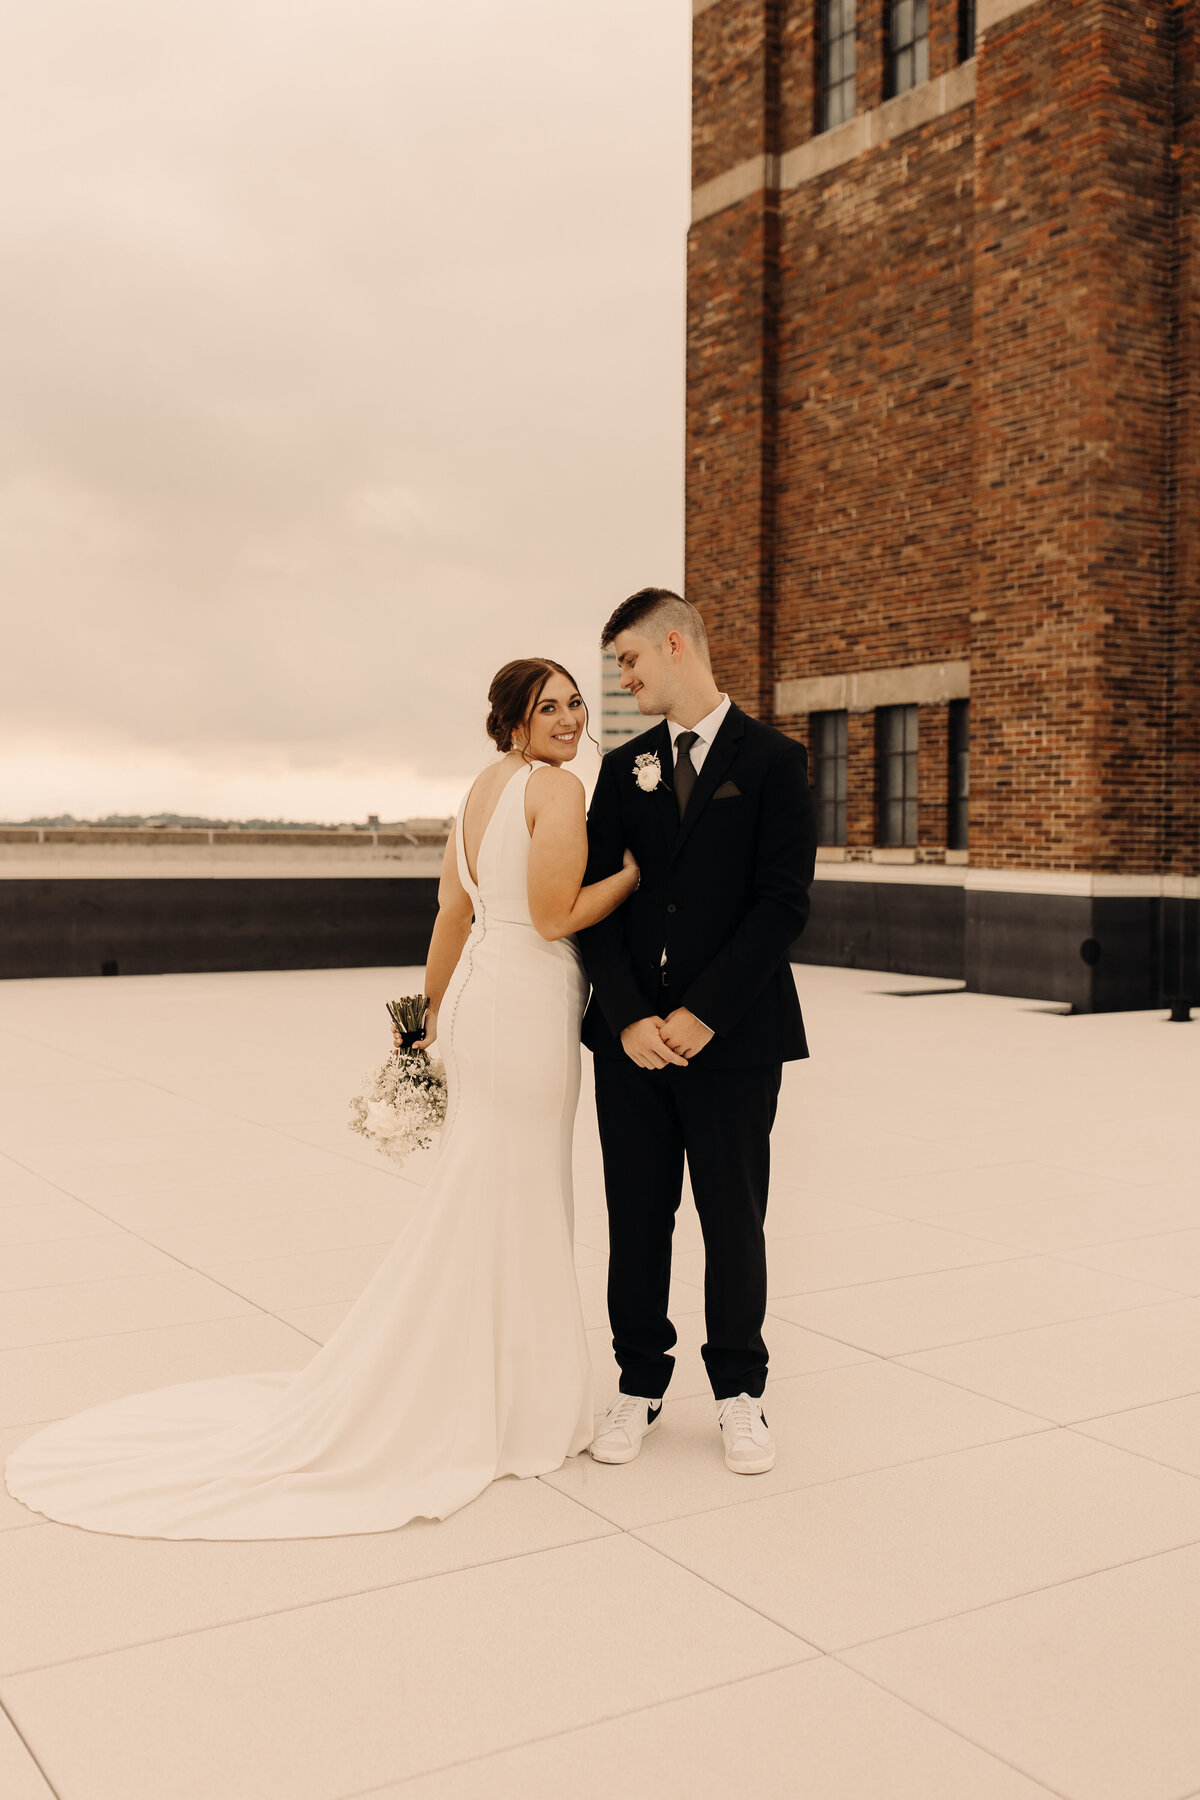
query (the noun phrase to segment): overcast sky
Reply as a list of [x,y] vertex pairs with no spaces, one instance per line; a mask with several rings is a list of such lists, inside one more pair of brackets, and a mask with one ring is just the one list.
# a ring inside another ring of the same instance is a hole
[[0,814],[182,811],[337,819],[449,812],[490,751],[482,729],[489,677],[510,656],[547,653],[572,668],[590,704],[598,702],[598,630],[613,605],[638,585],[682,580],[683,371],[690,8],[687,0],[224,0],[43,0],[8,12],[1,32],[0,203]]

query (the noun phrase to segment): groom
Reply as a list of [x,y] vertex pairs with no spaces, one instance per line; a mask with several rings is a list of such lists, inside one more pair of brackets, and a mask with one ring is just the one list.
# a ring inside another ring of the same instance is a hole
[[773,1467],[775,1451],[760,1402],[767,1372],[764,1219],[768,1193],[769,1141],[785,1061],[809,1055],[787,951],[808,917],[817,836],[803,745],[742,712],[714,683],[703,622],[696,608],[670,591],[647,587],[617,607],[602,634],[643,714],[665,713],[664,722],[604,756],[589,813],[588,884],[613,872],[629,845],[641,869],[640,885],[621,908],[578,938],[593,992],[583,1022],[583,1040],[592,1051],[610,1229],[609,1310],[621,1389],[590,1449],[600,1462],[629,1462],[660,1418],[677,1336],[668,1315],[672,1235],[686,1158],[705,1245],[705,1363],[716,1400],[728,1468],[754,1474]]

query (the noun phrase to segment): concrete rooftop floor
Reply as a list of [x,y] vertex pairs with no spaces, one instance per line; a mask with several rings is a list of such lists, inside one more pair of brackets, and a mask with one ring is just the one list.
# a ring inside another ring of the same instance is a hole
[[[0,1496],[0,1794],[15,1800],[480,1800],[570,1795],[669,1800],[749,1794],[822,1800],[1191,1800],[1200,1780],[1200,1026],[1167,1025],[1161,1013],[1068,1018],[1028,1001],[915,992],[931,984],[875,973],[797,969],[814,1057],[786,1069],[771,1202],[770,1419],[780,1445],[776,1470],[756,1479],[727,1473],[698,1354],[702,1268],[695,1217],[685,1200],[675,1270],[680,1353],[664,1426],[624,1469],[578,1459],[544,1480],[499,1482],[451,1520],[370,1536],[268,1543],[132,1540],[57,1525]],[[419,970],[358,970],[0,983],[0,1455],[42,1422],[125,1392],[227,1372],[300,1367],[343,1315],[421,1196],[419,1181],[402,1179],[344,1128],[345,1100],[389,1043],[383,1000],[419,987]],[[587,1070],[576,1154],[579,1274],[604,1404],[615,1382],[604,1316],[605,1216]]]

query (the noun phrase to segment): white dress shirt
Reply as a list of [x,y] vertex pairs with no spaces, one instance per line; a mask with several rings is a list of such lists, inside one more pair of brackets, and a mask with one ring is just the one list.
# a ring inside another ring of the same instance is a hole
[[[717,706],[691,729],[697,733],[697,740],[691,748],[691,761],[698,775],[708,750],[731,705],[729,695],[723,694]],[[668,717],[668,726],[671,736],[673,763],[678,762],[678,737],[687,728]]]

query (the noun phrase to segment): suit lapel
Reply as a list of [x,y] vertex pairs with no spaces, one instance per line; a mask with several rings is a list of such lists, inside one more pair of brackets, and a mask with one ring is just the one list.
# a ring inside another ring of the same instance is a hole
[[[695,825],[697,818],[724,778],[737,753],[744,735],[744,713],[732,704],[705,756],[682,821],[678,822],[677,829],[669,854],[672,858],[679,854]],[[678,820],[678,811],[673,790],[670,803]],[[668,730],[668,767],[671,760],[670,742]]]
[[657,808],[664,833],[665,848],[669,859],[673,854],[680,827],[677,803],[673,785],[673,751],[669,726],[664,718],[658,729],[658,738],[654,749],[659,759],[661,774],[661,783],[653,792],[652,798]]

